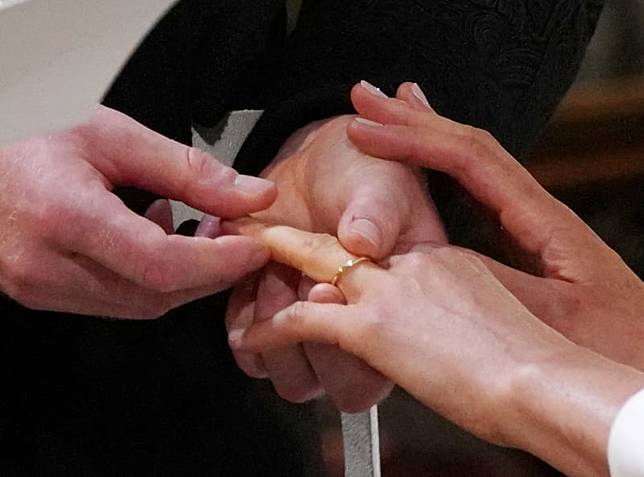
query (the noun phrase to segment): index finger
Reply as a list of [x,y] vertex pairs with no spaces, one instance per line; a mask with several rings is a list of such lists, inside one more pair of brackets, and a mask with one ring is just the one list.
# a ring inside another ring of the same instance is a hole
[[52,235],[58,245],[66,250],[86,256],[139,286],[161,292],[172,292],[184,289],[208,286],[225,288],[240,278],[264,265],[269,257],[269,252],[251,237],[219,237],[214,239],[166,234],[161,227],[129,210],[116,196],[107,193],[92,198],[92,203],[69,213],[65,220],[58,220]]
[[[320,282],[330,282],[342,266],[350,260],[359,258],[344,249],[337,238],[328,234],[314,233],[299,230],[288,226],[267,224],[251,218],[246,218],[222,223],[223,229],[228,232],[244,234],[252,237],[270,250],[272,260],[296,268],[314,280]],[[344,292],[348,299],[360,293],[366,282],[382,269],[370,262],[366,262],[352,268],[350,272],[344,273],[338,283],[338,287]]]

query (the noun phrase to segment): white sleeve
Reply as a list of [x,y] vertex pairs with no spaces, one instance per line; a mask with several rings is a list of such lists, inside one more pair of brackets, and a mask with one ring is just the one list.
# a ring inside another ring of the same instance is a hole
[[608,445],[608,460],[611,477],[644,477],[644,389],[630,398],[620,410],[611,428]]

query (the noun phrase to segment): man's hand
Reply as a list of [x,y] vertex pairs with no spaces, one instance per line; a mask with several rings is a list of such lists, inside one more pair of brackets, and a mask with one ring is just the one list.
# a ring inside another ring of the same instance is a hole
[[[342,116],[310,125],[293,134],[263,175],[275,182],[279,189],[279,197],[272,207],[256,216],[271,222],[285,224],[306,230],[337,235],[345,248],[354,254],[379,260],[394,252],[404,252],[419,241],[447,242],[442,225],[425,189],[420,173],[412,168],[391,162],[379,160],[362,153],[353,146],[346,136],[346,129],[352,120],[352,116]],[[278,393],[287,400],[300,402],[316,397],[323,388],[343,411],[358,411],[367,408],[387,395],[392,385],[361,361],[342,352],[335,346],[306,343],[284,349],[271,351],[258,355],[236,352],[235,356],[240,367],[248,374],[255,377],[270,377]],[[312,283],[295,270],[276,264],[270,264],[265,271],[235,289],[228,308],[227,323],[229,330],[245,329],[255,321],[265,320],[299,299],[306,299]]]
[[0,290],[29,308],[122,318],[153,319],[184,303],[217,292],[265,264],[269,253],[257,243],[246,237],[195,238],[171,235],[167,203],[156,202],[148,213],[159,225],[132,212],[110,190],[117,185],[131,185],[171,198],[178,199],[211,214],[234,218],[269,207],[276,195],[275,187],[268,181],[240,175],[203,153],[170,140],[145,128],[126,116],[100,106],[92,119],[78,128],[44,138],[34,139],[0,149]]
[[594,350],[612,359],[644,370],[644,353],[641,346],[644,333],[641,305],[644,301],[644,284],[604,242],[575,214],[545,191],[531,175],[487,132],[451,121],[438,115],[429,107],[414,101],[409,83],[399,88],[398,99],[375,98],[356,86],[352,93],[354,105],[362,117],[374,122],[354,121],[347,130],[353,142],[367,153],[413,165],[426,167],[442,171],[456,179],[472,196],[497,215],[500,223],[517,247],[516,253],[522,257],[524,263],[534,264],[529,273],[506,266],[483,256],[478,255],[499,280],[536,316],[576,343]]

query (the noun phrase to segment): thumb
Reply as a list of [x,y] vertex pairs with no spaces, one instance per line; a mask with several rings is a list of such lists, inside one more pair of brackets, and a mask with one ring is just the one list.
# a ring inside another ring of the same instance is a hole
[[88,149],[89,160],[113,184],[135,186],[166,197],[182,201],[209,214],[224,217],[237,217],[266,208],[274,201],[277,192],[274,184],[263,179],[239,174],[233,169],[223,165],[210,155],[167,138],[147,128],[125,115],[105,107],[99,107],[90,122],[76,129],[82,136]]
[[376,259],[382,259],[391,253],[401,232],[401,228],[405,218],[399,201],[393,200],[385,187],[378,187],[378,183],[372,183],[356,190],[348,201],[339,223],[337,235],[342,245],[350,252],[359,256],[366,256]]

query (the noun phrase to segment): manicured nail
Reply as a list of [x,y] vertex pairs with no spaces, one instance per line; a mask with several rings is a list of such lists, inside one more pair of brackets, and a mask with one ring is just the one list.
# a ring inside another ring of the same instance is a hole
[[362,236],[366,240],[372,244],[376,249],[379,249],[381,245],[381,234],[380,230],[371,220],[363,218],[356,218],[351,222],[350,227],[351,232]]
[[382,124],[377,122],[375,122],[365,118],[359,117],[357,117],[354,120],[356,123],[369,127],[379,128],[385,125]]
[[373,95],[378,97],[387,98],[388,96],[382,92],[379,88],[366,81],[367,80],[362,80],[360,83],[363,88],[364,88]]
[[417,83],[413,83],[411,87],[412,94],[423,103],[426,107],[431,108],[431,107],[428,100],[426,96],[420,87]]
[[267,192],[275,186],[271,182],[257,177],[249,176],[240,174],[235,178],[234,186],[243,192],[250,194],[261,194]]

